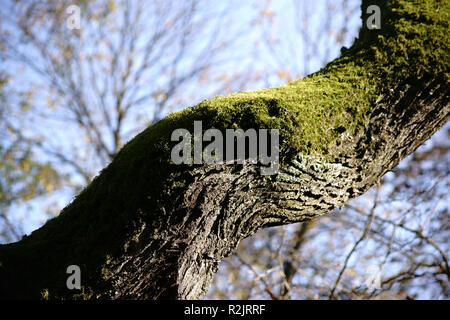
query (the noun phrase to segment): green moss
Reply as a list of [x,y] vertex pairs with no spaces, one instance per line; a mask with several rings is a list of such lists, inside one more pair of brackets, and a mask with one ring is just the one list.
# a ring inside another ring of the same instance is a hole
[[76,294],[75,294],[71,297],[75,300],[90,300],[93,298],[94,294],[93,290],[92,289],[88,287],[82,286],[80,292]]
[[49,290],[47,289],[43,289],[45,290],[42,290],[41,294],[41,298],[44,300],[49,300]]
[[[344,56],[334,61],[318,72],[303,79],[281,87],[251,92],[245,92],[205,100],[198,105],[169,116],[144,132],[148,142],[157,140],[157,136],[162,137],[167,141],[170,134],[175,128],[184,128],[192,130],[193,120],[202,120],[205,128],[213,127],[221,129],[237,127],[244,128],[277,128],[281,130],[282,156],[300,152],[304,154],[313,155],[329,160],[334,158],[329,153],[328,146],[344,132],[357,135],[365,126],[369,125],[370,114],[378,97],[406,81],[412,82],[425,77],[432,79],[442,75],[448,80],[450,42],[448,31],[449,1],[371,1],[363,2],[363,13],[368,5],[377,4],[382,8],[382,30],[367,30],[364,22],[360,32],[360,37]],[[136,147],[129,155],[139,152],[140,148],[135,142],[124,148]],[[363,22],[368,17],[363,14]]]
[[367,123],[370,109],[377,96],[376,84],[369,80],[364,69],[345,57],[323,70],[304,79],[290,83],[286,86],[251,92],[238,93],[223,97],[217,97],[206,100],[195,106],[169,116],[143,132],[138,138],[126,145],[118,157],[123,158],[134,158],[133,154],[139,153],[142,145],[148,145],[152,142],[161,147],[156,149],[168,150],[171,132],[177,128],[185,128],[192,132],[194,120],[202,120],[204,129],[211,128],[223,129],[230,128],[273,128],[280,129],[282,157],[300,152],[305,154],[329,156],[327,146],[344,132],[356,132]]
[[363,1],[363,13],[368,5],[377,4],[382,8],[382,28],[378,31],[369,30],[362,28],[360,32],[360,38],[363,42],[357,42],[358,47],[366,46],[365,53],[370,60],[368,65],[379,83],[380,88],[386,89],[395,87],[395,84],[408,80],[412,80],[427,77],[431,79],[443,76],[448,81],[450,43],[448,22],[450,17],[450,5],[448,1],[427,1],[419,0],[413,1],[409,0],[397,1],[371,1]]

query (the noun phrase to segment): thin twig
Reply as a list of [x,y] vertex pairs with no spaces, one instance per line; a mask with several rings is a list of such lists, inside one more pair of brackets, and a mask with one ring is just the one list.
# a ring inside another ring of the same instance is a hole
[[333,299],[335,291],[341,279],[343,274],[347,268],[348,262],[351,257],[360,243],[363,241],[369,232],[374,217],[375,209],[378,203],[379,189],[377,186],[374,202],[362,234],[348,254],[346,258],[343,266],[340,271],[338,276],[332,289],[329,296],[330,299]]

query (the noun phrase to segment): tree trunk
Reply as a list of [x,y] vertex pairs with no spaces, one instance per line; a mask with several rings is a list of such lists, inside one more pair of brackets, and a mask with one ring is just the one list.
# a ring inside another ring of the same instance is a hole
[[[449,119],[449,44],[448,27],[449,1],[419,1],[415,6],[404,0],[362,2],[362,27],[358,38],[350,49],[343,49],[343,55],[315,74],[282,87],[209,99],[194,107],[169,116],[144,131],[126,145],[107,168],[56,217],[19,242],[0,246],[0,298],[60,298],[199,299],[204,297],[222,259],[231,254],[240,241],[261,228],[309,220],[339,207],[377,183],[383,174],[412,152]],[[203,128],[276,128],[280,130],[280,169],[277,175],[260,175],[260,164],[176,165],[170,161],[171,133],[178,128],[186,128],[192,132],[194,119],[203,121]],[[381,9],[381,29],[370,30],[366,28],[367,6],[377,4]],[[69,290],[66,286],[68,265],[78,265],[81,269],[81,290]]]

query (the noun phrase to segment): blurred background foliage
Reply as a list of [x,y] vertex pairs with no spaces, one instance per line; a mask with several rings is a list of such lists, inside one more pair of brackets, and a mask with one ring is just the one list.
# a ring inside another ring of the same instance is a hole
[[[125,143],[140,131],[169,113],[192,105],[212,96],[281,85],[314,72],[339,55],[341,47],[350,46],[360,27],[360,2],[355,0],[271,0],[225,1],[187,0],[183,1],[101,0],[84,1],[52,0],[4,0],[0,8],[0,243],[15,242],[56,214],[105,166],[110,162]],[[450,127],[447,125],[422,147],[381,180],[378,186],[339,210],[310,222],[263,230],[242,242],[236,253],[222,263],[214,284],[207,295],[208,299],[298,299],[425,298],[448,299],[450,295],[448,258],[450,227],[448,209]],[[74,4],[80,8],[80,29],[72,29],[67,27],[68,7]]]

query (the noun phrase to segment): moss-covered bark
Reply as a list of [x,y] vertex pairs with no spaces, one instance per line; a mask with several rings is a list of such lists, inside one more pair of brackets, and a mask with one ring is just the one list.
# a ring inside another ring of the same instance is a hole
[[[363,27],[353,46],[319,72],[285,86],[206,100],[196,106],[171,115],[145,130],[125,146],[110,165],[55,218],[19,242],[0,246],[0,298],[201,298],[205,293],[221,259],[232,252],[241,240],[263,227],[307,220],[328,212],[367,190],[386,172],[433,134],[449,118],[449,46],[448,25],[450,6],[448,1],[429,0],[425,1],[392,0],[388,1],[363,1]],[[276,176],[261,176],[254,165],[175,165],[170,162],[171,132],[179,127],[193,130],[194,120],[203,120],[203,128],[279,128],[281,136],[281,170]],[[81,266],[83,290],[74,292],[66,288],[66,267],[72,264]],[[366,7],[373,4],[379,5],[382,13],[380,30],[365,29]]]

